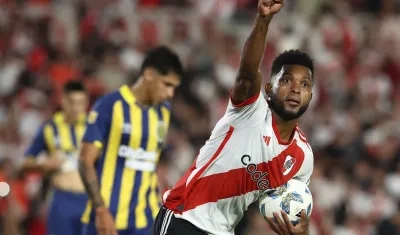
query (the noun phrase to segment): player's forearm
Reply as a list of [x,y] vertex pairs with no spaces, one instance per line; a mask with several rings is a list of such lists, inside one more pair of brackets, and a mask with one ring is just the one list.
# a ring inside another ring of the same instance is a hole
[[86,190],[92,203],[94,209],[95,208],[101,207],[105,206],[104,202],[101,196],[98,178],[93,164],[88,163],[80,159],[79,164],[79,172]]
[[25,160],[20,168],[20,171],[23,172],[36,172],[43,173],[48,173],[50,169],[47,168],[46,161],[44,161],[40,162],[35,159],[33,159],[29,158]]
[[29,160],[24,161],[21,167],[20,166],[20,170],[23,172],[30,171],[42,171],[43,169],[44,168],[33,159],[29,159]]
[[266,39],[269,25],[273,16],[263,17],[258,15],[253,29],[244,46],[242,54],[241,62],[239,70],[239,76],[244,74],[243,78],[250,79],[256,79],[257,77],[259,66],[263,56],[265,49]]

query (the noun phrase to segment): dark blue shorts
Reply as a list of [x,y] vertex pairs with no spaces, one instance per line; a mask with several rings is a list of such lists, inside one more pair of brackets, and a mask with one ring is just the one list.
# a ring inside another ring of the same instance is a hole
[[88,198],[86,194],[76,193],[55,189],[53,194],[53,198],[50,207],[47,222],[47,234],[52,235],[80,235],[82,228],[81,217],[85,209]]
[[[123,230],[117,230],[118,234],[119,235],[150,235],[151,227],[151,223],[147,228],[141,229],[140,230],[132,228]],[[84,224],[83,227],[81,235],[97,235],[96,229],[94,223],[90,223],[88,224]]]

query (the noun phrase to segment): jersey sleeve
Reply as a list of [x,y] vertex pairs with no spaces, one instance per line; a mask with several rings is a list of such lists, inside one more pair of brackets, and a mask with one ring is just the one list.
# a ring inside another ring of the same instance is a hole
[[264,120],[266,115],[267,110],[267,106],[266,102],[262,93],[260,93],[239,104],[233,104],[230,98],[228,105],[227,110],[224,117],[231,125],[236,126],[245,126],[257,124]]
[[103,143],[107,136],[107,131],[109,128],[111,116],[111,111],[107,104],[107,100],[103,97],[98,100],[93,107],[89,114],[87,118],[86,125],[86,129],[83,137],[82,142],[92,143],[96,145],[97,147],[101,148],[103,147]]
[[46,143],[45,138],[44,130],[46,125],[42,125],[37,131],[32,141],[26,150],[24,155],[28,158],[31,157],[35,158],[42,152],[46,152],[48,151]]

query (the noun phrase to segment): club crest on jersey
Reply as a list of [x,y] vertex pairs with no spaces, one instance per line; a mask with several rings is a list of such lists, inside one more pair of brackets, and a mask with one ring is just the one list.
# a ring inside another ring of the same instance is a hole
[[88,114],[87,120],[89,124],[94,124],[97,120],[98,116],[98,112],[97,112],[93,110],[91,112],[90,110],[89,116]]
[[157,130],[157,134],[158,142],[161,143],[163,142],[166,136],[167,132],[167,128],[166,124],[162,121],[161,120],[158,124]]
[[241,160],[242,164],[246,166],[246,169],[247,173],[251,175],[251,179],[257,183],[257,186],[259,190],[264,190],[268,189],[269,184],[270,184],[267,177],[268,175],[268,173],[257,170],[257,165],[253,163],[251,163],[251,156],[247,155],[243,155],[241,158]]
[[289,155],[287,156],[286,157],[282,171],[283,173],[283,175],[287,175],[291,170],[295,164],[296,163],[296,159],[292,157]]

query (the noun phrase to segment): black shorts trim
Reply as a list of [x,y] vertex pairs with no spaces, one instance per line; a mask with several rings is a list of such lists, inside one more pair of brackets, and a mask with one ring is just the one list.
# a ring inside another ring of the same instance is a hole
[[207,235],[207,234],[189,222],[185,220],[174,217],[174,212],[165,207],[162,207],[159,212],[156,218],[152,227],[150,235]]

